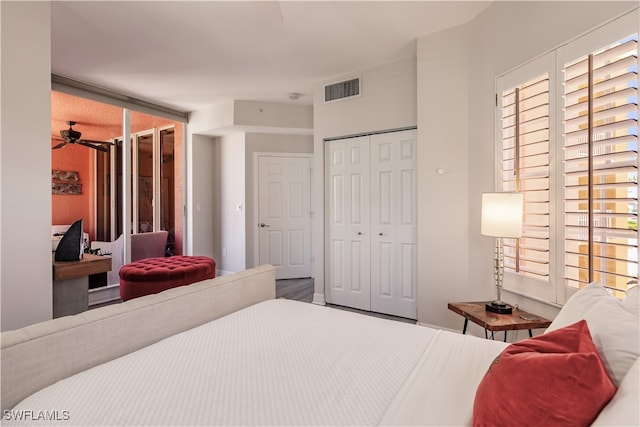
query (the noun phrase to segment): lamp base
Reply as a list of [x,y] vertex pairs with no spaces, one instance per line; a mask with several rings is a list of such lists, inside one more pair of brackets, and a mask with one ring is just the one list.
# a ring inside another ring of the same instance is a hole
[[487,311],[499,314],[511,314],[512,312],[512,308],[513,307],[508,304],[501,301],[493,301],[486,303],[485,308],[486,306],[486,311]]

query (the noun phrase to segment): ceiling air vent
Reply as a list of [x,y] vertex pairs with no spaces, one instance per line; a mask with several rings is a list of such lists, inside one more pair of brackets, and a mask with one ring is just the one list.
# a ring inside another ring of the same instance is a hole
[[325,94],[325,102],[330,102],[353,97],[360,96],[360,77],[353,79],[336,83],[330,84],[324,86]]

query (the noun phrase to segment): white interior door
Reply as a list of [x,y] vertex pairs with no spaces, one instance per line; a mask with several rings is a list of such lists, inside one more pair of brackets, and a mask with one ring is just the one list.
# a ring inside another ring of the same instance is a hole
[[329,285],[326,290],[327,302],[366,310],[370,310],[370,183],[369,138],[366,136],[332,141],[328,143],[329,209]]
[[258,159],[258,230],[259,264],[268,263],[276,267],[276,279],[311,277],[311,248],[310,189],[311,178],[310,157],[265,156],[261,155]]
[[372,135],[371,140],[371,303],[371,311],[417,319],[416,280],[417,265],[416,240],[416,132],[412,130]]

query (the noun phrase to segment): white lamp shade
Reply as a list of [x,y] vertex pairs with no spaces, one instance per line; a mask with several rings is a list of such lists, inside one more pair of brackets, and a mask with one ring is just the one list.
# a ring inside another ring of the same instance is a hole
[[523,197],[522,193],[515,193],[482,193],[482,202],[481,234],[486,236],[512,238],[519,238],[522,234],[523,212]]

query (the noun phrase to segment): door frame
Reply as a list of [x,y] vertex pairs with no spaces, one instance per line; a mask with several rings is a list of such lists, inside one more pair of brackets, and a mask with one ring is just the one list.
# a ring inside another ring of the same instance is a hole
[[[313,159],[314,153],[271,152],[254,152],[253,165],[253,213],[251,225],[256,231],[259,220],[259,171],[259,161],[260,157],[306,158],[309,158],[310,170],[309,196],[310,200],[310,215],[308,219],[310,232],[310,240],[308,244],[311,258],[311,275],[313,278],[314,266],[313,240],[314,242],[313,222],[314,190],[313,192],[314,174]],[[256,267],[260,263],[259,233],[255,231],[253,242],[253,263]]]

